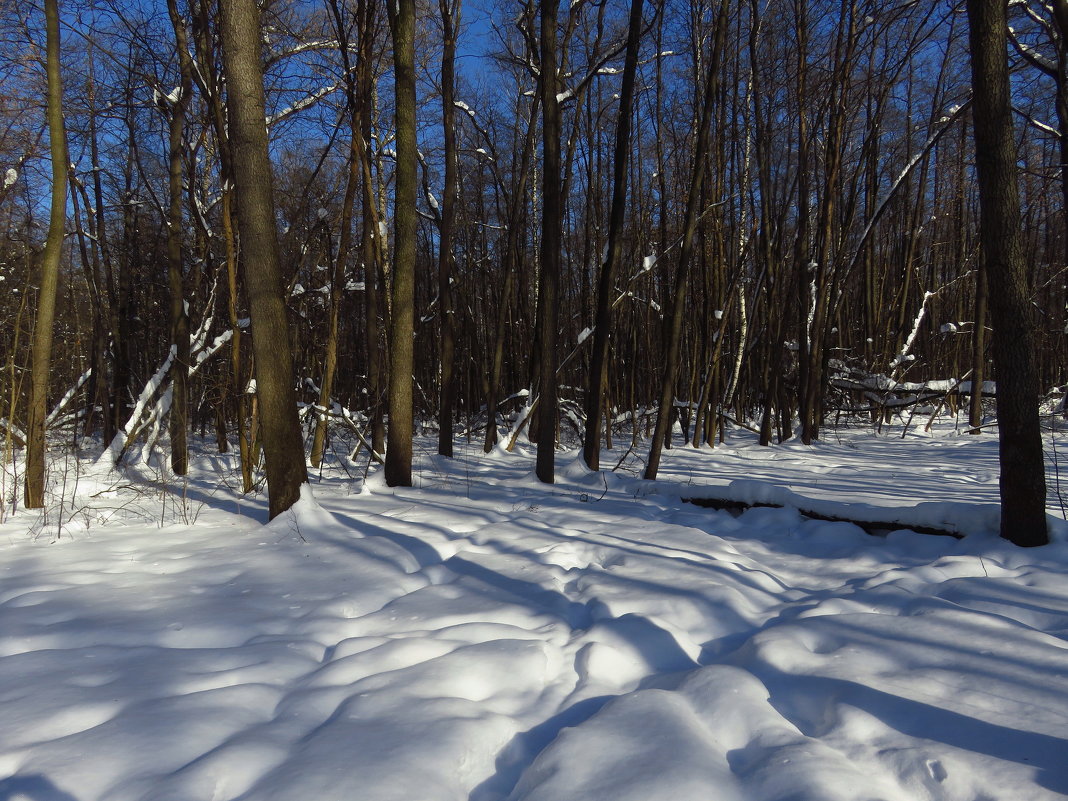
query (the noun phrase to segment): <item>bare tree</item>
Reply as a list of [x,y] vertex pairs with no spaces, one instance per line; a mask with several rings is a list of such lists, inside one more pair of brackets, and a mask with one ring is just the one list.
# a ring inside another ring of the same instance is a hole
[[1046,499],[1043,448],[1037,408],[1038,382],[1035,366],[1033,320],[1020,232],[1020,213],[1015,146],[1007,60],[1006,4],[998,0],[967,0],[974,100],[973,123],[980,202],[980,240],[989,290],[989,311],[993,329],[993,346],[1000,448],[1001,536],[1019,545],[1034,546],[1048,543],[1045,504]]
[[454,361],[456,333],[454,306],[451,287],[454,257],[453,252],[456,217],[456,205],[459,186],[455,97],[455,63],[457,30],[460,22],[461,0],[439,0],[443,42],[441,62],[441,91],[445,166],[439,242],[438,298],[441,323],[439,345],[441,380],[438,420],[439,430],[438,453],[449,457],[453,456],[453,420],[456,392]]
[[412,480],[413,395],[415,265],[417,253],[417,165],[415,65],[414,60],[415,14],[414,0],[398,0],[387,4],[394,54],[396,119],[396,178],[394,220],[394,256],[388,405],[389,411],[385,475],[388,486],[411,486]]
[[45,467],[45,426],[58,278],[64,235],[67,186],[68,157],[66,148],[62,105],[63,95],[60,66],[60,45],[58,0],[45,0],[47,99],[47,121],[49,133],[52,176],[50,219],[46,244],[40,260],[41,275],[37,309],[37,318],[33,334],[31,380],[28,414],[26,468],[24,497],[26,508],[42,508],[44,503]]
[[623,233],[625,219],[627,186],[627,158],[630,148],[632,105],[640,42],[643,0],[631,0],[626,50],[617,124],[613,170],[613,194],[609,221],[608,252],[601,269],[597,291],[596,313],[588,392],[586,400],[586,426],[584,444],[584,457],[590,470],[597,470],[599,466],[601,409],[607,369],[615,276],[622,257]]
[[538,435],[536,474],[543,483],[554,483],[556,435],[558,408],[557,359],[560,256],[563,216],[560,140],[561,128],[558,90],[559,80],[557,62],[557,0],[540,0],[540,88],[542,108],[543,150],[542,235],[540,261],[541,271],[537,310],[539,394],[537,417]]
[[192,92],[192,65],[185,23],[179,13],[176,0],[167,0],[168,13],[174,32],[180,72],[180,84],[174,95],[161,101],[166,104],[169,125],[168,152],[169,180],[167,227],[167,254],[172,347],[176,348],[172,370],[172,401],[169,424],[172,469],[176,475],[185,475],[188,469],[188,447],[187,443],[189,403],[190,337],[189,315],[185,295],[182,254],[183,229],[182,222],[183,176],[183,159],[186,115]]
[[671,424],[676,380],[679,368],[683,318],[688,287],[688,279],[699,218],[703,186],[706,173],[705,159],[710,149],[712,111],[718,95],[720,62],[726,37],[728,3],[724,0],[720,4],[715,24],[713,49],[706,75],[699,117],[693,171],[687,197],[683,235],[674,280],[673,297],[664,324],[664,357],[657,417],[644,477],[651,480],[656,478],[662,451]]
[[272,191],[273,182],[268,152],[262,65],[260,60],[261,30],[258,8],[254,0],[220,0],[220,22],[235,183],[241,257],[249,299],[258,401],[261,408],[261,430],[269,493],[269,511],[272,519],[299,500],[301,486],[307,482],[306,462],[293,385],[293,370],[279,261]]

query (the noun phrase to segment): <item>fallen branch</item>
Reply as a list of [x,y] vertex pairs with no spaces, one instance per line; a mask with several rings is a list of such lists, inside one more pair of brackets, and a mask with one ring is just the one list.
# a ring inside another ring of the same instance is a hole
[[[825,514],[799,507],[794,507],[804,517],[821,521],[850,523],[862,529],[872,536],[885,536],[892,531],[905,529],[928,535],[947,536],[957,539],[963,539],[963,535],[951,530],[933,526],[909,524],[895,521],[865,521],[839,516]],[[766,502],[751,502],[720,498],[699,497],[697,498],[682,498],[683,501],[702,507],[739,513],[752,508],[788,508],[785,504]]]

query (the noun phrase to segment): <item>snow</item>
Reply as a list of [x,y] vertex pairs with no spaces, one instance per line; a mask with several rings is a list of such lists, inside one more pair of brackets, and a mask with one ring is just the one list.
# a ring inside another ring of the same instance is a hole
[[14,168],[7,168],[4,175],[3,184],[2,188],[6,190],[15,183],[17,182],[19,176],[18,171]]
[[[20,509],[0,517],[0,798],[66,801],[289,801],[312,798],[378,801],[786,801],[1052,799],[1068,797],[1068,544],[1059,507],[1050,505],[1059,543],[1025,551],[996,538],[997,441],[936,430],[932,435],[829,433],[823,442],[759,448],[749,434],[732,434],[723,448],[667,450],[657,482],[642,482],[633,454],[618,472],[589,473],[576,453],[558,453],[557,484],[544,486],[533,477],[533,451],[485,454],[460,439],[455,461],[432,456],[433,444],[418,441],[414,488],[387,488],[379,472],[324,470],[291,510],[266,524],[266,498],[236,494],[241,482],[231,455],[195,455],[188,478],[142,473],[68,492],[47,518]],[[953,524],[963,540],[900,530],[875,538],[849,523],[807,519],[794,506],[924,525]],[[682,502],[701,495],[787,503],[733,514]],[[605,451],[601,463],[615,464],[622,454]]]
[[914,354],[909,353],[919,331],[927,311],[927,302],[932,298],[937,296],[936,292],[925,291],[921,305],[913,324],[912,328],[902,347],[900,354],[896,355],[891,363],[891,369],[908,362],[915,361],[916,358]]

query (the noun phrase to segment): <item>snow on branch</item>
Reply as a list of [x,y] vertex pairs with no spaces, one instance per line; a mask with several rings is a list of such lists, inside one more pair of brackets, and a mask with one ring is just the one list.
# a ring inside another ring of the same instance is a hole
[[901,351],[893,360],[890,366],[892,370],[904,363],[914,360],[915,356],[910,356],[909,352],[914,343],[922,322],[926,315],[928,300],[936,296],[938,292],[932,292],[926,291],[920,308],[914,321],[912,329],[910,333],[902,347]]
[[864,245],[872,234],[876,225],[889,206],[896,193],[914,169],[926,156],[942,137],[973,102],[970,95],[965,101],[950,109],[939,121],[939,127],[931,133],[925,143],[912,157],[895,180],[866,224],[852,255],[845,274],[851,274],[864,251]]
[[341,83],[335,83],[320,88],[294,103],[290,106],[272,115],[268,115],[266,119],[266,124],[268,128],[294,114],[309,108],[322,99],[339,90],[341,87]]
[[51,411],[46,418],[45,424],[48,428],[56,421],[63,410],[73,399],[88,380],[93,372],[90,366],[67,391]]
[[139,422],[153,396],[157,393],[171,367],[176,356],[177,346],[172,344],[164,361],[143,388],[138,398],[133,411],[120,431],[118,431],[107,448],[97,461],[97,465],[105,463],[110,467],[116,467],[126,450],[142,427]]
[[1041,131],[1058,139],[1062,138],[1059,130],[1049,124],[1035,118],[1015,105],[1012,108],[1013,112],[1022,117],[1029,125]]
[[1009,29],[1009,37],[1014,47],[1021,56],[1029,63],[1047,75],[1054,76],[1057,74],[1057,62],[1019,39],[1014,29],[1010,26]]

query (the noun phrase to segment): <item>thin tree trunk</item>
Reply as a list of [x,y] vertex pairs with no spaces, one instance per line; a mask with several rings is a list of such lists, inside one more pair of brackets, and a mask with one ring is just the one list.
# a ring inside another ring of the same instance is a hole
[[508,218],[506,222],[505,245],[502,257],[502,264],[505,280],[498,305],[496,322],[494,330],[494,344],[490,376],[486,395],[487,407],[487,428],[483,451],[489,453],[497,442],[496,417],[501,378],[503,370],[509,308],[520,261],[520,234],[522,226],[526,189],[534,145],[538,102],[536,96],[532,104],[522,151],[519,160],[518,177],[511,197],[507,205]]
[[438,0],[443,30],[443,49],[441,63],[441,85],[443,116],[443,134],[445,167],[439,243],[438,299],[441,324],[439,353],[441,381],[438,424],[439,428],[438,454],[449,457],[453,455],[453,423],[456,389],[454,362],[456,331],[451,285],[453,266],[453,244],[459,183],[454,95],[455,85],[454,68],[456,45],[456,30],[460,23],[461,0]]
[[332,408],[332,394],[337,365],[340,306],[345,284],[345,269],[351,244],[351,233],[356,194],[361,171],[359,139],[362,135],[360,107],[358,103],[356,81],[351,69],[347,31],[341,8],[336,1],[330,4],[339,44],[346,84],[346,102],[350,120],[350,131],[348,172],[339,228],[339,240],[331,277],[327,340],[325,345],[324,364],[316,413],[316,421],[310,458],[312,465],[317,468],[321,467],[325,446],[329,415]]
[[59,13],[57,0],[44,0],[46,28],[47,113],[52,171],[50,222],[46,243],[40,262],[41,275],[36,322],[33,332],[30,394],[29,398],[24,496],[26,508],[44,507],[45,467],[45,424],[60,257],[64,238],[68,162],[63,119],[60,53]]
[[540,66],[543,133],[543,166],[542,231],[538,309],[539,408],[537,413],[538,435],[536,475],[543,483],[554,483],[556,435],[558,408],[556,363],[558,336],[558,313],[563,204],[561,194],[561,161],[560,142],[561,126],[558,96],[558,80],[556,34],[558,0],[540,0]]
[[168,154],[169,176],[168,184],[169,200],[167,223],[167,252],[171,340],[176,353],[171,371],[172,385],[172,400],[169,421],[171,456],[171,468],[176,475],[185,475],[188,470],[188,456],[190,343],[190,329],[183,275],[182,250],[183,229],[182,222],[183,156],[186,112],[192,93],[192,71],[185,25],[178,12],[176,0],[168,0],[167,8],[174,33],[180,68],[181,79],[177,97],[169,100],[169,150]]
[[613,193],[610,213],[607,257],[601,268],[597,292],[593,350],[591,356],[590,379],[586,400],[586,425],[584,443],[584,459],[591,470],[599,470],[600,432],[600,417],[603,405],[612,320],[611,310],[615,277],[622,255],[627,189],[627,158],[629,153],[633,95],[639,50],[643,0],[632,0],[628,25],[628,35],[618,115],[614,156]]
[[969,409],[970,434],[980,434],[983,420],[982,401],[982,389],[986,374],[985,366],[986,360],[986,326],[988,303],[988,287],[983,257],[981,257],[976,275],[975,304],[974,318],[972,366],[971,390]]
[[71,177],[71,201],[83,270],[92,310],[91,314],[90,375],[87,385],[87,411],[82,429],[84,435],[90,436],[96,424],[98,405],[105,414],[108,407],[106,373],[107,330],[104,320],[104,305],[100,285],[101,268],[98,248],[92,235],[87,235],[81,220],[82,216],[79,200],[79,193],[85,199],[86,215],[89,225],[93,224],[88,195],[84,187],[76,178]]
[[87,79],[89,146],[95,204],[90,203],[87,191],[83,188],[87,220],[92,239],[90,244],[95,288],[93,317],[94,322],[93,368],[92,387],[89,393],[91,412],[86,422],[85,433],[91,433],[97,407],[99,407],[103,442],[108,443],[114,437],[113,420],[110,411],[110,394],[107,373],[107,349],[109,336],[108,306],[105,302],[105,297],[111,298],[112,293],[104,290],[112,284],[112,268],[106,233],[96,114],[97,115],[95,73],[93,69],[92,42],[89,42],[89,69]]
[[701,191],[706,171],[704,165],[711,141],[711,118],[719,83],[719,64],[725,38],[728,2],[723,1],[720,6],[717,16],[712,55],[706,78],[698,125],[698,138],[694,156],[694,170],[688,193],[683,236],[676,273],[672,304],[665,317],[664,362],[656,425],[653,434],[644,478],[651,480],[656,478],[662,452],[672,419],[675,382],[680,361],[681,336],[687,291],[687,281],[693,254],[695,234],[699,220]]
[[361,20],[359,49],[357,67],[357,98],[360,110],[360,137],[356,140],[362,175],[362,205],[361,256],[364,273],[365,328],[364,334],[367,351],[368,409],[371,432],[370,444],[374,453],[380,455],[385,452],[385,430],[382,411],[384,366],[385,358],[380,320],[383,303],[384,281],[380,281],[386,250],[376,203],[371,154],[374,77],[372,66],[375,31],[376,0],[360,0],[357,5],[357,16]]

